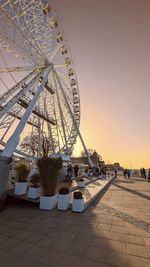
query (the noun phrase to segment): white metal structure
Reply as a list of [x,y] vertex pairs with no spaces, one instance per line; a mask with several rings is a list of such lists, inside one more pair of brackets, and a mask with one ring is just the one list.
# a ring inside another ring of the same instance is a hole
[[[0,86],[1,90],[0,103],[0,141],[1,145],[7,144],[2,155],[11,156],[19,141],[21,136],[36,134],[41,135],[46,132],[51,142],[51,153],[58,153],[66,151],[71,154],[78,135],[79,124],[80,120],[80,102],[78,86],[75,72],[73,64],[64,35],[51,3],[39,0],[14,0],[10,1],[2,0],[0,2],[0,69]],[[36,88],[42,84],[40,93],[35,100]],[[15,143],[11,149],[10,147],[12,143],[13,136],[9,139],[10,135],[14,132],[15,138]],[[44,81],[43,80],[44,74],[49,66],[50,70]],[[32,108],[28,109],[31,99],[34,102]],[[24,117],[27,109],[29,114]],[[18,127],[18,133],[13,131]],[[33,151],[24,151],[31,154]]]
[[[91,167],[92,164],[82,137],[79,130],[80,118],[80,99],[77,81],[73,63],[68,47],[67,42],[53,7],[51,1],[39,0],[0,0],[0,147],[3,151],[0,155],[0,210],[4,208],[9,173],[10,163],[14,152],[32,159],[42,156],[42,141],[45,136],[49,141],[50,145],[50,154],[66,153],[71,156],[78,134],[80,138],[89,160]],[[28,145],[24,145],[23,152],[21,149],[20,142],[26,136],[28,136]],[[38,149],[34,153],[34,141],[34,137],[38,138]]]
[[[41,138],[44,134],[49,138],[51,145],[51,154],[66,152],[71,156],[78,134],[86,152],[85,144],[79,131],[80,117],[80,100],[78,86],[73,62],[68,47],[67,42],[53,7],[51,1],[37,0],[0,0],[0,141],[3,151],[2,155],[6,157],[11,157],[14,151],[18,153],[25,153],[31,157],[36,157],[41,156]],[[35,134],[39,139],[39,150],[35,153],[28,147],[24,147],[24,151],[21,151],[20,142],[27,134],[29,137],[29,142],[32,142],[32,138]]]
[[[3,153],[4,156],[11,156],[19,142],[21,134],[27,133],[33,134],[38,133],[39,137],[46,131],[49,135],[52,146],[52,153],[56,153],[66,149],[70,154],[76,139],[78,133],[74,130],[72,121],[64,100],[55,75],[55,71],[59,73],[59,78],[65,89],[65,93],[72,107],[72,112],[74,112],[75,99],[78,106],[78,111],[80,108],[79,95],[77,87],[71,88],[71,77],[72,75],[77,86],[77,84],[71,58],[68,51],[65,40],[56,19],[56,14],[52,9],[51,5],[39,0],[31,1],[20,1],[0,1],[0,39],[1,57],[0,80],[1,84],[0,111],[0,116],[1,144],[7,143]],[[76,121],[79,125],[79,111],[74,115],[78,117]],[[48,68],[50,68],[45,78],[43,78]],[[75,95],[73,95],[73,89],[77,89]],[[39,93],[36,92],[40,86]],[[40,153],[40,143],[39,145],[39,155]],[[33,151],[25,151],[31,153]],[[10,138],[11,132],[13,134]]]

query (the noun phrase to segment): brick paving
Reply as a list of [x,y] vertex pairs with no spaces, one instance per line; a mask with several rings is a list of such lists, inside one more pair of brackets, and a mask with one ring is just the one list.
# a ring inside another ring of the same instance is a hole
[[50,211],[43,211],[38,209],[36,205],[31,205],[24,203],[8,205],[4,211],[0,215],[0,267],[7,267],[11,266],[16,267],[42,267],[46,266],[53,267],[57,266],[66,267],[107,267],[111,266],[124,267],[150,267],[150,203],[150,183],[135,177],[127,181],[122,177],[118,177],[101,198],[97,199],[84,213],[80,214],[72,213],[71,210],[64,212],[56,210]]

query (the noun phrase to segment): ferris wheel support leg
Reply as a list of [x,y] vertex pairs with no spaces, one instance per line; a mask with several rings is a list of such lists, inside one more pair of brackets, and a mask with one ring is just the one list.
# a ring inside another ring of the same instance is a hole
[[27,122],[39,96],[47,80],[49,73],[51,70],[51,64],[46,70],[42,81],[40,86],[38,86],[35,94],[30,102],[30,103],[25,112],[16,129],[13,134],[9,139],[3,151],[2,155],[0,159],[0,197],[1,203],[5,201],[5,197],[4,197],[6,194],[8,181],[10,164],[9,165],[10,160],[12,157],[13,153],[15,150],[19,142],[20,138],[20,136]]
[[68,154],[68,149],[67,140],[65,127],[64,122],[64,118],[61,105],[60,100],[58,93],[58,90],[56,80],[57,79],[60,86],[60,82],[59,79],[55,74],[55,72],[53,72],[54,74],[54,79],[56,91],[57,98],[59,110],[60,113],[61,123],[63,131],[64,138],[66,150]]
[[66,96],[63,88],[60,81],[58,76],[55,70],[54,71],[55,75],[59,84],[61,90],[65,101],[71,116],[73,122],[80,139],[85,152],[87,156],[88,160],[90,166],[93,167],[93,163],[90,157],[85,144],[79,129],[77,125],[72,111],[69,103]]

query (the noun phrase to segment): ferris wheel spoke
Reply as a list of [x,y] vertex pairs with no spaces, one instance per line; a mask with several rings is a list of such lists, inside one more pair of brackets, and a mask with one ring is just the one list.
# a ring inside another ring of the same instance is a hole
[[69,77],[67,76],[59,70],[58,72],[58,70],[56,71],[58,76],[63,80],[65,81],[65,83],[70,90],[71,90],[70,81]]
[[25,44],[27,43],[22,44],[19,45],[12,40],[9,36],[3,36],[3,38],[4,39],[0,40],[0,45],[1,49],[5,51],[5,52],[14,56],[15,58],[22,57],[26,59],[32,63],[36,64],[37,60],[36,58],[40,59],[38,55],[31,53],[31,49]]
[[[52,132],[51,125],[48,121],[47,124],[47,125],[49,137],[52,147],[53,154],[55,154],[55,149],[53,137]],[[47,118],[49,115],[47,105],[46,99],[47,100],[48,91],[45,91],[45,94],[43,94],[43,99],[44,107],[46,114]]]
[[56,132],[57,138],[56,142],[58,142],[58,148],[60,151],[60,144],[59,131],[57,120],[56,109],[56,107],[54,99],[54,94],[52,97],[53,108],[54,110],[54,116],[56,123]]
[[54,67],[55,69],[59,68],[63,68],[66,67],[66,64],[55,64]]
[[[65,79],[61,79],[63,78],[59,76],[60,80],[61,83],[64,88],[68,90],[65,90],[66,96],[70,104],[71,106],[73,101],[71,98],[72,96],[72,91],[67,85],[64,80]],[[64,104],[66,107],[66,104],[64,100],[63,100],[65,104]]]
[[12,67],[8,68],[10,67],[6,68],[0,68],[0,73],[7,74],[5,73],[16,72],[33,71],[39,71],[45,68],[47,66],[45,65],[43,66],[38,66],[34,67],[36,66],[32,66],[20,67],[21,66],[17,67]]
[[[31,8],[28,3],[25,2],[27,1],[21,1],[21,10],[23,11],[24,25],[22,28],[24,33],[24,31],[28,30],[28,33],[30,33],[31,39],[39,49],[39,50],[42,55],[44,50],[44,55],[46,55],[46,46],[45,42],[43,44],[43,40],[45,41],[45,38],[40,40],[38,43],[37,36],[41,36],[40,35],[39,29],[40,30],[38,26],[42,24],[43,20],[42,12],[41,9],[40,2],[39,0],[36,6],[35,4],[35,8]],[[15,18],[19,23],[18,18],[20,17],[16,16]],[[32,0],[30,4],[34,4],[34,0],[33,2]],[[38,16],[36,12],[36,11],[38,11]],[[15,11],[14,13],[16,13]],[[29,16],[29,20],[28,18]],[[31,18],[32,16],[32,20]]]
[[54,60],[57,55],[60,51],[62,46],[61,44],[58,44],[52,52],[50,57],[50,61],[52,64]]
[[34,55],[40,55],[41,58],[42,55],[40,50],[39,52],[39,49],[34,45],[33,44],[32,40],[31,40],[32,38],[27,36],[23,31],[21,26],[20,23],[15,24],[17,23],[11,20],[13,19],[10,16],[10,15],[12,12],[12,5],[10,4],[7,6],[5,6],[5,9],[0,6],[1,15],[2,13],[3,15],[3,16],[6,20],[11,28],[13,27],[15,33],[16,31],[16,34],[20,34],[21,39],[23,39],[23,45],[22,43],[23,48],[25,44],[26,47],[26,43],[32,48],[30,49],[34,51],[32,52],[36,54]]
[[65,128],[64,123],[64,118],[62,109],[59,96],[57,82],[55,76],[55,75],[52,71],[53,75],[54,83],[55,83],[56,93],[58,105],[60,116],[62,129],[63,131],[64,142],[65,141],[66,150],[68,150],[67,140]]
[[57,73],[55,71],[55,76],[57,80],[63,95],[67,105],[69,111],[73,122],[75,128],[79,136],[85,151],[86,151],[86,152],[88,159],[88,160],[92,167],[92,165],[93,165],[91,160],[90,158],[87,150],[83,139],[80,132],[77,124],[73,113],[70,106],[66,96],[63,88],[60,81]]
[[[68,100],[68,101],[72,107],[73,100],[72,102],[72,99],[70,99],[70,95],[72,95],[72,93],[69,89],[69,94],[68,96],[68,91],[67,93],[65,89],[65,94]],[[63,96],[63,94],[60,98],[67,110],[67,106]],[[68,89],[61,79],[60,80],[61,84],[63,85],[64,84],[63,88],[67,89],[66,88]]]

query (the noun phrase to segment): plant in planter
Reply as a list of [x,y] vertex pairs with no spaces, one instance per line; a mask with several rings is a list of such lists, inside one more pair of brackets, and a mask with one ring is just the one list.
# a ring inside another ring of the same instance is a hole
[[14,194],[18,195],[22,195],[26,194],[27,190],[27,187],[28,183],[27,178],[29,174],[30,170],[29,164],[28,164],[24,161],[20,160],[22,161],[17,162],[14,167],[15,171],[17,175],[18,180],[15,185],[15,187]]
[[35,199],[40,197],[40,195],[41,191],[39,181],[40,183],[40,177],[38,173],[35,173],[31,176],[30,183],[31,184],[28,191],[28,198]]
[[65,187],[61,187],[63,188],[60,188],[58,196],[58,209],[61,210],[67,210],[69,208],[70,202],[69,188]]
[[55,158],[45,157],[38,160],[37,164],[40,176],[40,180],[42,189],[43,196],[40,197],[40,209],[45,209],[50,210],[56,207],[57,205],[57,195],[55,195],[56,185],[57,183],[57,179],[59,172],[62,167],[62,159],[60,158]]
[[84,178],[81,178],[78,180],[78,184],[79,188],[84,188],[85,186]]
[[82,212],[84,209],[84,201],[82,193],[79,191],[75,192],[74,191],[73,198],[72,207],[72,211],[77,212]]

